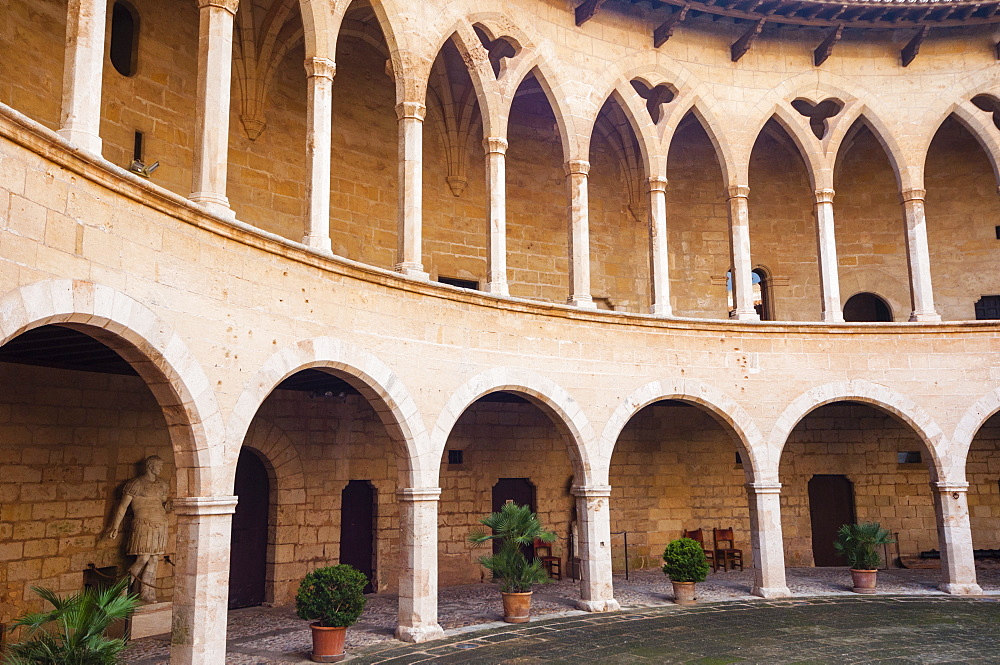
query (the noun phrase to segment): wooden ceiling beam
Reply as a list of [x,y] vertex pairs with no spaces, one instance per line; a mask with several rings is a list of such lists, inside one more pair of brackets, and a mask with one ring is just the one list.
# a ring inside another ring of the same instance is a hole
[[831,56],[834,45],[842,38],[844,28],[844,24],[840,24],[832,31],[814,51],[814,65],[818,68]]
[[575,10],[575,20],[578,27],[593,17],[604,3],[607,0],[586,0],[582,4],[577,6]]
[[653,36],[654,48],[658,48],[668,40],[672,35],[677,25],[684,21],[690,8],[690,4],[685,4],[671,15],[668,19],[654,30]]
[[929,26],[923,25],[917,33],[904,47],[901,51],[901,60],[903,68],[908,66],[914,59],[918,53],[921,45],[929,32]]
[[742,58],[749,50],[755,40],[762,30],[766,21],[766,17],[762,17],[743,34],[731,47],[731,61],[736,62]]

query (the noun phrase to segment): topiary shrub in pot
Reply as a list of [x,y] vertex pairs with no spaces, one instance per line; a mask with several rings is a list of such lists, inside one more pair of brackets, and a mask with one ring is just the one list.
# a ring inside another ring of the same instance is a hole
[[296,609],[299,617],[312,622],[313,651],[310,658],[315,662],[337,662],[345,659],[344,644],[346,628],[354,624],[362,614],[366,603],[363,591],[368,582],[366,576],[349,565],[341,564],[316,569],[307,574],[300,584],[296,597]]
[[693,539],[681,538],[671,542],[666,546],[663,556],[664,564],[662,570],[672,581],[675,603],[682,605],[690,605],[696,603],[695,590],[695,583],[702,582],[706,579],[709,567],[702,545]]
[[851,570],[854,593],[875,594],[877,582],[877,569],[882,565],[883,560],[878,548],[884,545],[893,543],[890,532],[880,526],[879,522],[865,522],[853,524],[845,524],[840,527],[834,545],[836,552],[845,558]]
[[533,545],[536,539],[546,543],[554,542],[556,534],[544,529],[530,507],[508,502],[499,511],[481,518],[480,523],[489,530],[478,529],[469,536],[469,542],[480,546],[496,539],[500,543],[497,553],[492,556],[482,556],[479,560],[480,564],[491,571],[499,581],[504,610],[504,621],[514,623],[528,622],[530,615],[530,604],[533,585],[550,581],[539,557],[529,561],[522,551],[523,547]]

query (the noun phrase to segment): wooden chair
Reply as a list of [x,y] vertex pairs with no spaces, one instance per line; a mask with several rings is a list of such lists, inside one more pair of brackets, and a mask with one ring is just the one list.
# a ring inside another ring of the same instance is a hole
[[561,580],[561,558],[552,554],[552,544],[544,542],[536,538],[534,544],[535,556],[540,559],[550,578]]
[[742,549],[735,548],[733,528],[732,527],[724,529],[713,528],[713,535],[715,543],[715,548],[716,560],[718,564],[724,571],[734,569],[737,565],[742,572],[743,568],[743,558]]
[[694,530],[684,530],[684,537],[694,540],[702,546],[705,556],[714,573],[717,570],[715,552],[714,550],[705,547],[703,530],[701,528]]

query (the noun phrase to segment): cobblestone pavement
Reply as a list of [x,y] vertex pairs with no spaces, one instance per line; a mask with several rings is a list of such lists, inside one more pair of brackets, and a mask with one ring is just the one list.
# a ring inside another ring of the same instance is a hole
[[[702,635],[721,616],[728,628],[717,636],[741,639],[745,627],[768,626],[772,619],[758,619],[754,609],[776,621],[802,616],[809,630],[822,635],[824,614],[868,616],[854,608],[882,607],[886,642],[900,640],[901,653],[914,646],[911,634],[924,620],[933,625],[953,623],[965,631],[955,637],[956,645],[976,645],[971,655],[954,662],[975,662],[980,645],[985,649],[984,624],[973,619],[938,620],[934,611],[901,621],[917,608],[916,600],[935,608],[999,620],[1000,602],[1000,570],[977,570],[987,598],[970,602],[946,596],[935,588],[941,575],[939,570],[888,570],[879,572],[880,597],[862,599],[850,591],[850,573],[844,568],[804,568],[787,570],[788,585],[795,598],[783,601],[765,601],[749,594],[753,571],[712,573],[697,589],[702,606],[688,611],[673,605],[670,581],[658,570],[633,571],[628,579],[615,575],[615,596],[629,614],[591,615],[573,609],[579,597],[579,583],[568,580],[536,587],[532,610],[534,621],[526,627],[514,628],[501,622],[500,596],[494,584],[479,584],[442,588],[439,597],[439,620],[449,637],[429,645],[403,646],[393,640],[398,598],[389,594],[371,595],[362,620],[348,631],[347,647],[360,663],[382,662],[396,652],[404,659],[390,662],[408,663],[430,658],[428,649],[444,648],[445,662],[519,663],[600,662],[698,662],[707,664],[737,662],[732,655],[717,661],[714,655],[697,656],[686,633],[696,626]],[[274,663],[305,663],[311,640],[307,624],[296,617],[293,608],[253,608],[229,612],[227,665],[260,665]],[[569,644],[564,644],[565,652],[552,651],[541,661],[527,656],[533,649],[504,656],[481,650],[483,641],[506,641],[512,649],[516,640],[550,643],[542,637],[554,632],[560,636],[552,644],[586,631],[588,644],[614,637],[613,649],[622,648],[647,632],[646,621],[681,621],[673,629],[666,625],[653,631],[661,637],[647,645],[655,651],[662,642],[679,651],[658,651],[646,661],[640,652],[622,650],[630,657],[622,661],[606,654],[595,660],[582,656]],[[127,665],[160,665],[168,662],[168,636],[133,641],[125,655]],[[817,647],[868,642],[845,634],[821,639],[809,632]],[[777,660],[763,652],[738,656],[746,662],[792,662],[790,653]],[[794,647],[795,624],[776,634],[782,639],[766,648]],[[499,634],[467,639],[475,648],[464,646],[461,634],[503,626]],[[817,661],[804,657],[799,662],[874,662],[866,659],[845,660],[833,652]],[[946,659],[900,656],[892,662],[937,663]],[[686,624],[686,615],[702,617]],[[735,648],[723,639],[719,648]],[[804,612],[801,608],[820,608],[816,617],[814,611]],[[995,624],[985,632],[999,635]],[[885,596],[906,595],[888,601]],[[552,625],[546,620],[562,616]]]

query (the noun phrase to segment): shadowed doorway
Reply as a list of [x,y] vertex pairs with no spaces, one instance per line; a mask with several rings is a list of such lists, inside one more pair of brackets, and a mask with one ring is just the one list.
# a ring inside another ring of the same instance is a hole
[[855,522],[854,496],[853,483],[844,475],[813,475],[808,484],[808,489],[812,535],[812,547],[815,566],[842,566],[846,561],[836,553],[833,544],[841,525]]
[[235,491],[238,501],[232,524],[230,564],[229,609],[260,606],[265,601],[265,589],[270,503],[269,499],[270,483],[266,467],[259,457],[244,446],[239,455],[235,480]]

